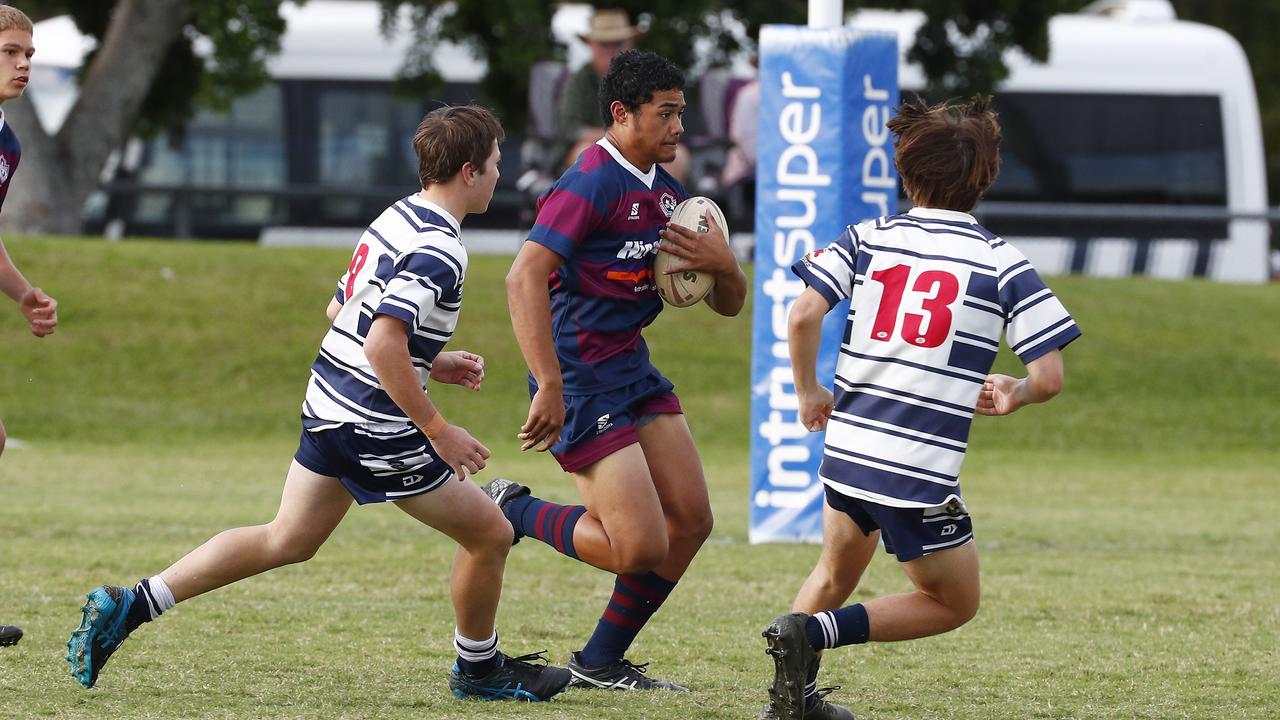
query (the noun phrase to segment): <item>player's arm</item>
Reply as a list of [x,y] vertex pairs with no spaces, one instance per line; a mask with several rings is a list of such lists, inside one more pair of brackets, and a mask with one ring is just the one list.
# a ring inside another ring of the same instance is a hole
[[803,426],[811,432],[825,430],[834,405],[832,392],[818,383],[816,376],[816,362],[821,342],[823,320],[830,307],[826,298],[811,287],[807,287],[793,304],[788,317],[788,343],[794,378],[794,384],[799,402],[799,418]]
[[731,250],[727,241],[726,229],[720,228],[713,217],[708,213],[708,233],[701,233],[677,224],[670,224],[658,233],[664,241],[663,249],[685,261],[668,273],[689,270],[711,272],[715,278],[714,286],[705,301],[717,313],[728,317],[736,316],[744,305],[747,287],[747,279]]
[[342,303],[338,301],[336,297],[331,299],[326,309],[326,316],[331,323],[335,320],[343,305]]
[[539,451],[546,451],[557,441],[564,422],[563,380],[552,337],[550,301],[546,279],[564,262],[560,255],[537,242],[525,242],[520,249],[506,278],[509,312],[514,333],[527,365],[537,385],[537,390],[531,402],[528,416],[518,436],[522,442],[522,451],[535,447]]
[[58,322],[56,310],[58,302],[40,289],[32,286],[17,268],[9,256],[1,240],[0,242],[0,290],[18,303],[20,310],[29,323],[31,332],[38,337],[44,337],[54,332]]
[[1028,376],[1020,379],[1000,374],[989,374],[980,393],[976,410],[979,414],[993,416],[1007,415],[1028,404],[1041,403],[1050,400],[1060,392],[1064,381],[1064,366],[1060,349],[1054,349],[1027,364]]
[[364,351],[382,388],[395,403],[428,438],[437,455],[452,467],[459,480],[484,468],[490,451],[475,439],[462,427],[448,424],[438,411],[421,385],[408,350],[408,330],[404,321],[388,315],[379,314],[375,316],[365,341]]

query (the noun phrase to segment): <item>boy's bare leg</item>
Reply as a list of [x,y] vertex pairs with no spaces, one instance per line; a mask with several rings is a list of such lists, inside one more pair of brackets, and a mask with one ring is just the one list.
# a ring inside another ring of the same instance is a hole
[[451,594],[458,631],[467,638],[481,639],[490,637],[494,631],[496,614],[500,598],[506,558],[512,543],[512,531],[509,523],[489,497],[473,482],[453,479],[433,491],[396,502],[399,508],[421,522],[443,533],[458,543],[451,578]]
[[661,577],[677,581],[682,576],[711,532],[714,521],[701,461],[684,416],[680,414],[661,414],[637,431],[662,509],[668,541],[667,557],[653,571]]
[[976,544],[971,541],[960,546],[934,553],[903,564],[903,568],[917,589],[913,592],[879,597],[864,603],[867,612],[871,641],[901,641],[936,635],[958,628],[972,618],[978,610],[980,593],[978,557]]
[[849,515],[823,504],[823,544],[819,560],[803,584],[792,605],[792,611],[812,614],[826,610],[834,610],[844,605],[859,582],[878,545],[880,531],[865,536]]
[[222,532],[174,563],[160,575],[172,592],[176,603],[274,568],[310,559],[342,520],[353,501],[351,496],[337,479],[320,475],[293,461],[289,470],[276,517],[269,524],[237,528]]
[[617,451],[573,475],[586,511],[574,528],[573,540],[579,559],[595,567],[618,574],[639,573],[651,570],[665,560],[668,552],[667,531],[661,503],[640,444],[632,444]]
[[640,443],[627,446],[574,475],[587,512],[574,529],[574,545],[580,559],[596,567],[622,575],[652,571],[669,580],[679,580],[710,533],[714,521],[699,458],[683,414],[662,414],[638,431]]

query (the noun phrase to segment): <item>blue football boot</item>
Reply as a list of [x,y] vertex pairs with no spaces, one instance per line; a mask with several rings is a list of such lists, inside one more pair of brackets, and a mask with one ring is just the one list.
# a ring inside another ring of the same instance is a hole
[[72,676],[86,688],[93,688],[102,667],[128,636],[129,632],[124,625],[129,609],[135,600],[135,595],[132,589],[109,585],[104,585],[88,593],[80,625],[73,632],[67,645],[68,649],[67,658]]

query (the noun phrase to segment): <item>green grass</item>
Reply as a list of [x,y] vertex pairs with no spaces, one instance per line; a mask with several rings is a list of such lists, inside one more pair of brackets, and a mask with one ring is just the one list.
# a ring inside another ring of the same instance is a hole
[[[294,443],[306,371],[325,326],[322,312],[347,253],[222,245],[6,238],[18,265],[61,302],[59,333],[40,342],[26,334],[17,313],[0,305],[0,413],[11,436],[26,442],[0,458],[0,623],[20,623],[28,634],[17,647],[0,649],[0,718],[180,717],[263,718],[751,718],[759,710],[771,668],[757,632],[784,609],[818,554],[815,546],[746,544],[749,321],[718,319],[704,309],[665,312],[648,335],[658,362],[676,382],[703,455],[717,516],[716,531],[682,584],[634,647],[657,675],[695,686],[691,695],[566,694],[547,706],[463,703],[447,696],[443,675],[450,659],[449,542],[388,506],[354,510],[316,558],[192,600],[127,642],[91,692],[66,677],[64,644],[87,588],[153,573],[223,528],[269,520]],[[1068,385],[1062,397],[1009,418],[977,420],[964,479],[983,562],[984,606],[976,619],[956,632],[920,641],[840,649],[828,654],[822,679],[863,718],[1109,718],[1273,718],[1280,703],[1279,546],[1280,368],[1280,288],[1056,277],[1051,283],[1086,331],[1067,352]],[[494,449],[493,471],[529,480],[552,498],[572,499],[572,485],[548,457],[520,455],[513,435],[527,408],[521,361],[507,324],[501,279],[508,259],[475,257],[456,345],[486,354],[488,373],[483,393],[438,391],[437,402]],[[512,552],[499,624],[508,651],[548,649],[557,662],[582,643],[602,608],[611,579],[528,541]],[[855,597],[902,591],[907,582],[890,558],[877,557]]]

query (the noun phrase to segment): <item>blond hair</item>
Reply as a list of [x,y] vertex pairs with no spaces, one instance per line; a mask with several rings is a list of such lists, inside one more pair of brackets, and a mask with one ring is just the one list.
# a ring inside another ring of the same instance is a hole
[[33,32],[33,24],[31,20],[25,13],[18,9],[8,5],[0,5],[0,32],[11,30],[18,30],[25,31],[29,33]]

